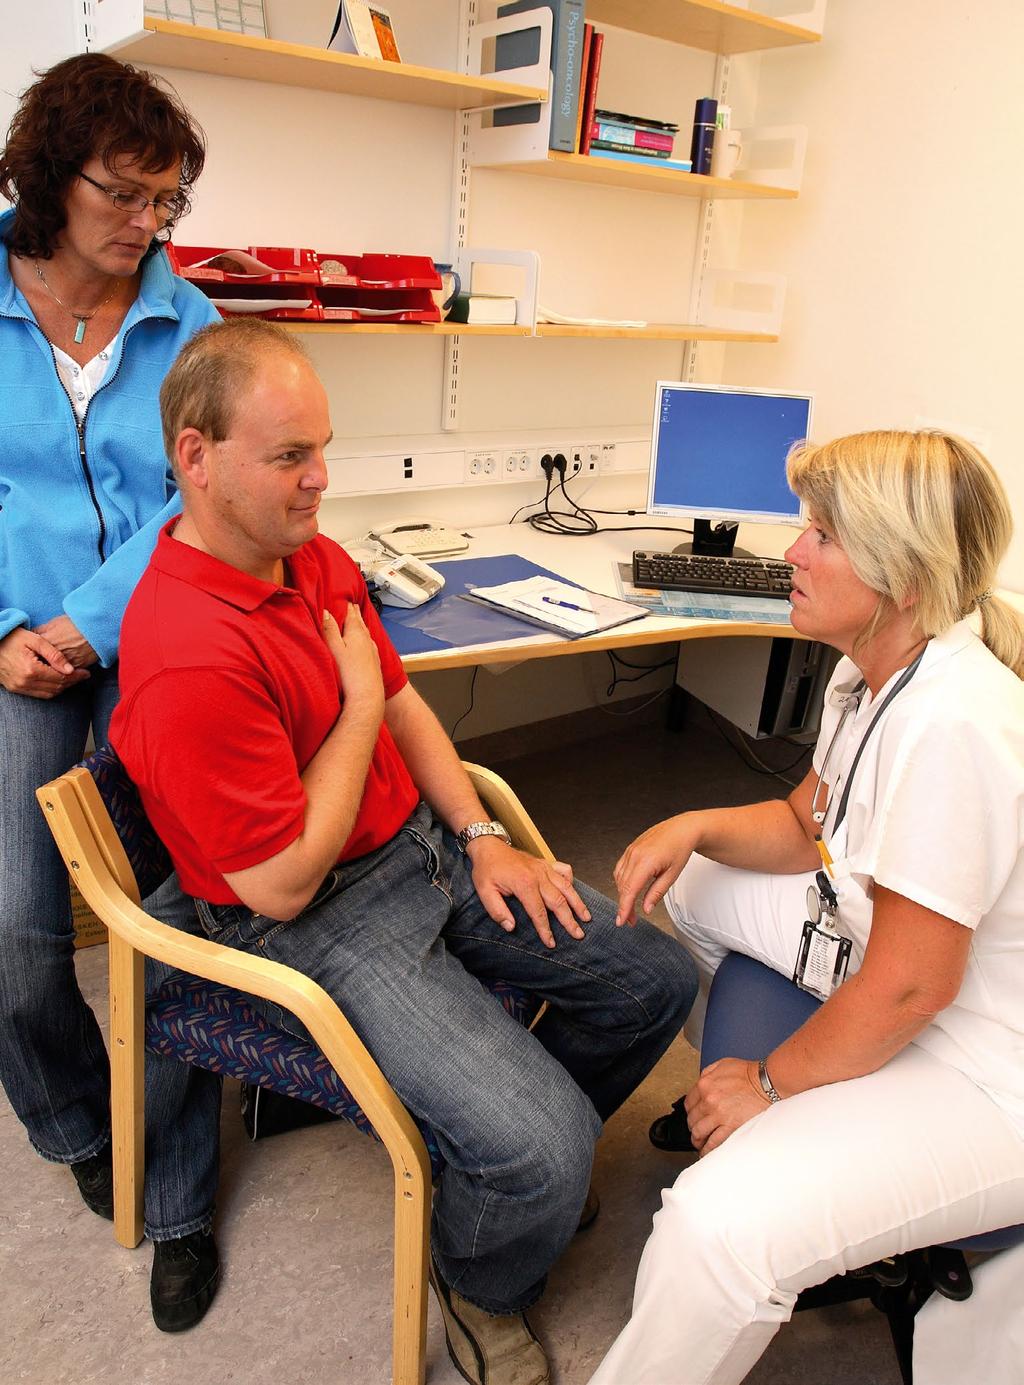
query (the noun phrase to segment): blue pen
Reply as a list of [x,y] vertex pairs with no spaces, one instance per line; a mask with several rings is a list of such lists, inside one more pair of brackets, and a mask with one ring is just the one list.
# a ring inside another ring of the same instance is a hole
[[579,612],[584,612],[589,609],[575,604],[563,601],[548,596],[544,596],[540,599],[545,603],[564,608]]

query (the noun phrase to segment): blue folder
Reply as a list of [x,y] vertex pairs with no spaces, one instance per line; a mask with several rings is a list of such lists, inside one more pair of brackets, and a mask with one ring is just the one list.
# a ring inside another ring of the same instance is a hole
[[430,564],[444,576],[446,585],[440,594],[421,606],[410,609],[385,607],[382,616],[384,627],[400,656],[446,650],[456,647],[533,638],[539,633],[537,625],[460,598],[473,587],[486,586],[541,576],[578,586],[566,578],[517,555],[503,555]]

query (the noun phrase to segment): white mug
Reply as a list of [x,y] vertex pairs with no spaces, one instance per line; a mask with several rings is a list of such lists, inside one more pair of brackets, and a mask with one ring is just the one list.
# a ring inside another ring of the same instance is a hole
[[712,155],[711,176],[718,178],[730,178],[736,170],[742,153],[742,135],[740,130],[731,128],[716,130]]

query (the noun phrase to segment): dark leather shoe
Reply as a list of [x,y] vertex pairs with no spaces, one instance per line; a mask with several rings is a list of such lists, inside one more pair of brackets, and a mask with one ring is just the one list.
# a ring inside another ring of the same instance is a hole
[[219,1284],[220,1268],[218,1251],[211,1231],[193,1233],[184,1237],[154,1243],[154,1256],[151,1280],[151,1302],[154,1321],[159,1330],[170,1333],[187,1330],[201,1321],[211,1304]]
[[71,1171],[74,1176],[82,1198],[88,1208],[101,1217],[112,1220],[114,1215],[113,1194],[112,1151],[110,1145],[90,1158],[70,1164]]
[[686,1097],[682,1097],[674,1103],[671,1112],[656,1119],[652,1124],[649,1131],[650,1142],[657,1148],[671,1152],[695,1152],[690,1133],[684,1103]]

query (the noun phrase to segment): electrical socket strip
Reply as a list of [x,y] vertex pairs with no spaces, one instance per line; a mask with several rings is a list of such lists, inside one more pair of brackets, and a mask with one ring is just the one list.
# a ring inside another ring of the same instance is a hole
[[535,446],[501,444],[485,448],[413,451],[408,453],[368,454],[328,460],[329,482],[325,497],[336,497],[460,487],[466,485],[520,484],[545,480],[540,458],[560,454],[566,458],[566,478],[646,470],[650,444],[644,439],[611,442],[593,442],[569,445],[563,443]]

